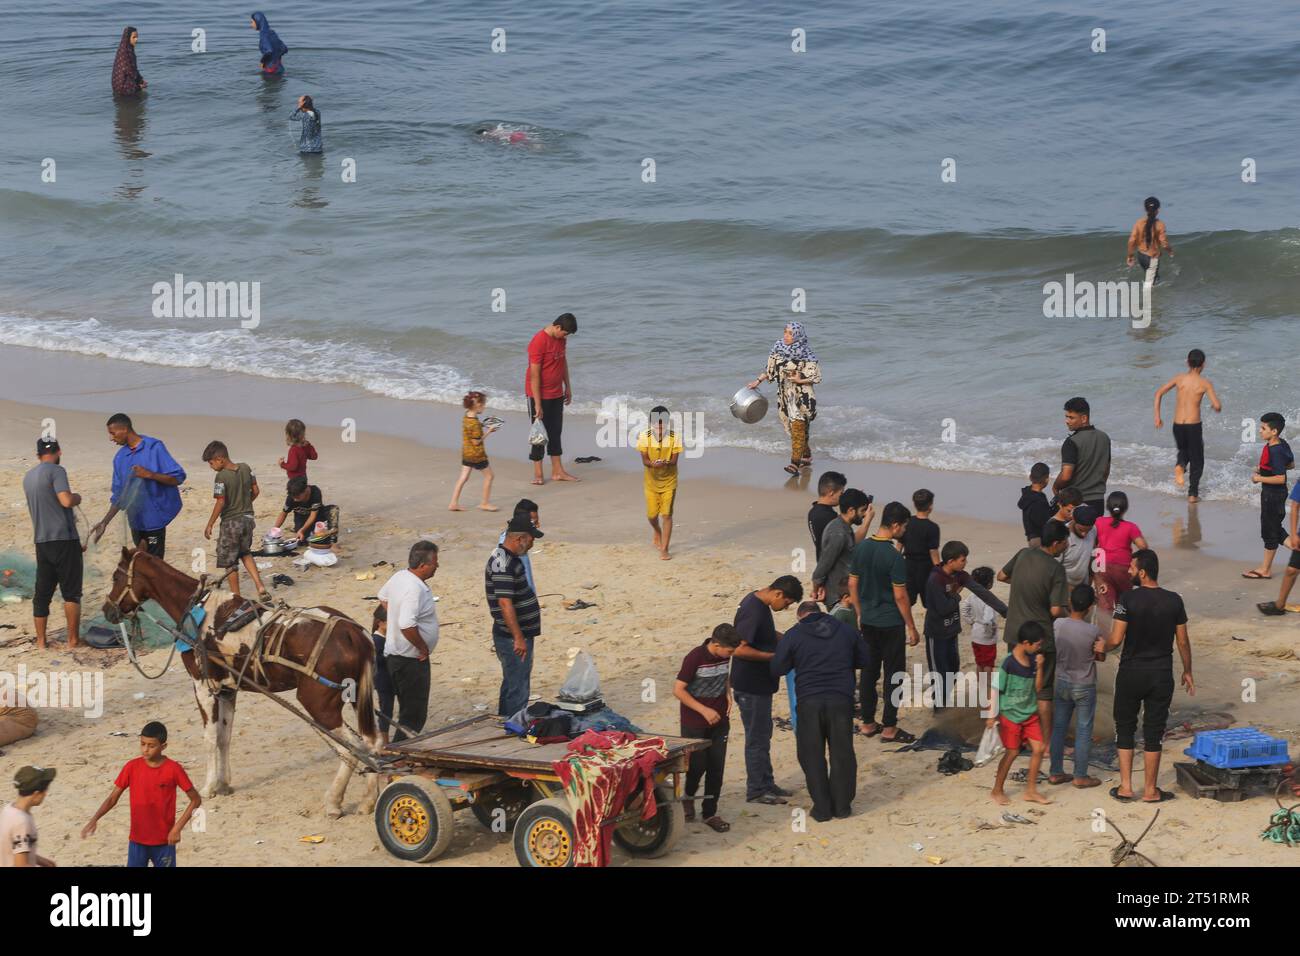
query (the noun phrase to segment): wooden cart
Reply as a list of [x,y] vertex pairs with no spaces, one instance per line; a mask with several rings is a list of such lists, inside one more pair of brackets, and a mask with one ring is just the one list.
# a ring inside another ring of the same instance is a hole
[[[511,832],[518,864],[529,867],[573,866],[574,828],[569,806],[551,764],[567,755],[566,743],[536,745],[506,731],[499,716],[480,715],[390,746],[382,753],[383,774],[389,781],[376,803],[375,821],[380,841],[391,854],[406,861],[427,862],[439,857],[450,845],[454,827],[453,812],[468,807],[481,825],[499,833]],[[657,814],[649,820],[640,820],[644,797],[638,793],[614,822],[613,841],[631,855],[649,858],[661,857],[670,851],[686,825],[680,796],[691,752],[709,747],[708,741],[664,736],[668,755],[655,770]]]

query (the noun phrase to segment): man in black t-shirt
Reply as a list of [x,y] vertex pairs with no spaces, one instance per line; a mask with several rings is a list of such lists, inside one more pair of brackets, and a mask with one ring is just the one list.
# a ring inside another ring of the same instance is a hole
[[1159,560],[1154,551],[1145,548],[1134,553],[1130,567],[1134,588],[1117,598],[1112,632],[1105,644],[1106,651],[1124,645],[1114,689],[1114,713],[1121,782],[1110,790],[1111,797],[1126,803],[1135,799],[1131,780],[1138,716],[1141,709],[1144,739],[1144,802],[1163,802],[1174,798],[1174,794],[1157,787],[1163,736],[1174,691],[1173,650],[1176,643],[1183,665],[1182,684],[1190,694],[1195,694],[1186,612],[1181,596],[1158,586]]
[[818,482],[818,498],[814,501],[808,514],[808,526],[814,543],[816,559],[820,561],[822,546],[822,538],[825,527],[838,517],[838,506],[841,495],[847,485],[847,479],[841,472],[827,471],[820,476]]
[[741,641],[734,654],[731,671],[732,692],[745,729],[746,801],[782,805],[791,794],[775,784],[770,755],[772,728],[772,699],[779,687],[779,680],[771,672],[770,667],[780,636],[774,626],[773,611],[782,611],[803,599],[803,585],[791,574],[778,578],[768,587],[750,593],[741,600],[733,622]]

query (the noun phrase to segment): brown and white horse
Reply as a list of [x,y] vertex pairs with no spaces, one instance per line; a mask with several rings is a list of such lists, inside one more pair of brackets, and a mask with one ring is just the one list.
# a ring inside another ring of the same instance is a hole
[[[377,754],[380,741],[374,710],[374,648],[365,629],[338,610],[322,606],[295,617],[280,641],[276,657],[305,668],[309,674],[281,663],[253,661],[245,668],[258,628],[257,622],[219,636],[215,632],[243,602],[215,589],[203,604],[208,613],[198,632],[206,653],[206,675],[203,661],[193,648],[182,651],[182,661],[194,684],[195,696],[205,728],[207,770],[204,797],[230,793],[229,750],[237,691],[236,680],[242,677],[244,687],[253,687],[250,677],[274,693],[295,689],[298,702],[316,723],[355,746]],[[124,549],[102,612],[114,625],[134,613],[147,599],[155,600],[179,627],[201,583],[144,551]],[[361,762],[340,748],[341,766],[326,793],[326,814],[334,819],[342,815],[342,800],[350,777]],[[344,687],[355,688],[354,700],[359,735],[343,722]],[[379,775],[370,773],[360,811],[371,812],[378,796]],[[318,649],[318,638],[326,627],[330,631]],[[231,670],[221,665],[221,660],[229,661]]]

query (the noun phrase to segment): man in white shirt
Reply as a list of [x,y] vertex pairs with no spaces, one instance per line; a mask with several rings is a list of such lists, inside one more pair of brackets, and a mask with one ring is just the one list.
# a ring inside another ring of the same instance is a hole
[[432,541],[420,540],[413,545],[408,555],[408,570],[396,571],[377,594],[386,611],[385,663],[393,684],[397,703],[392,721],[399,727],[391,740],[395,743],[422,731],[427,715],[431,678],[429,658],[438,641],[439,633],[435,602],[426,582],[435,575],[438,565],[438,547]]

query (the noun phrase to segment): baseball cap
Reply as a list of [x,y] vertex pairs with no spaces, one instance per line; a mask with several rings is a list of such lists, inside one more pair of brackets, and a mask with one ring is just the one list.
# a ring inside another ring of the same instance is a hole
[[1083,504],[1075,507],[1072,518],[1074,522],[1084,526],[1090,526],[1094,525],[1098,517],[1096,510],[1091,506]]
[[54,439],[41,438],[37,440],[36,447],[37,455],[49,454],[60,451],[60,447],[58,441]]
[[55,769],[29,765],[20,768],[16,773],[14,779],[14,786],[21,791],[39,791],[46,790],[57,774]]
[[521,515],[517,513],[515,517],[512,518],[507,527],[507,533],[526,533],[535,538],[540,538],[544,536],[542,532],[534,526],[527,515]]

